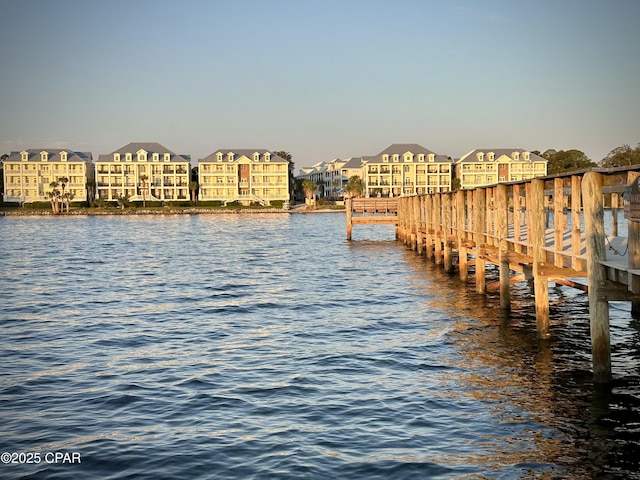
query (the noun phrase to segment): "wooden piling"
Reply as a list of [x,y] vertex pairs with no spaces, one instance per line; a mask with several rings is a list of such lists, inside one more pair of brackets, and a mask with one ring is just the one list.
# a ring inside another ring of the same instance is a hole
[[482,248],[486,241],[486,193],[484,188],[479,188],[474,191],[475,199],[474,206],[474,220],[475,260],[475,280],[477,293],[486,293],[486,282],[485,261],[482,255]]
[[[629,219],[628,224],[627,246],[628,252],[628,266],[629,270],[628,275],[628,289],[635,294],[640,294],[640,222]],[[640,317],[640,301],[631,301],[631,314],[636,317]],[[627,183],[630,187],[636,181],[640,173],[636,172],[629,172],[627,176]]]
[[500,293],[500,305],[502,310],[510,311],[510,275],[508,251],[508,197],[507,186],[503,184],[499,184],[496,189],[496,227],[498,238],[499,271]]
[[584,208],[584,216],[587,259],[589,310],[594,382],[607,382],[611,380],[611,364],[609,314],[608,302],[599,300],[598,289],[606,280],[605,268],[599,263],[606,259],[604,224],[604,209],[602,195],[603,176],[595,172],[589,172],[584,175],[582,183],[582,193]]
[[546,213],[544,206],[544,181],[535,178],[531,183],[531,196],[530,201],[531,209],[530,213],[532,254],[533,264],[534,290],[537,331],[538,338],[542,339],[546,339],[550,338],[549,321],[548,280],[546,276],[543,276],[541,271],[544,267],[546,263],[546,255],[544,250],[545,240]]
[[346,230],[347,240],[350,241],[352,240],[352,216],[353,214],[352,209],[352,205],[353,201],[351,197],[347,197],[345,202],[346,220]]
[[457,235],[458,257],[459,276],[461,281],[467,281],[468,275],[468,255],[465,235],[466,227],[466,216],[465,201],[466,195],[463,190],[458,190],[456,193],[456,225]]
[[450,192],[442,195],[442,234],[443,250],[444,272],[451,272],[453,267],[452,260],[452,248],[449,240],[451,228],[452,207],[451,196]]

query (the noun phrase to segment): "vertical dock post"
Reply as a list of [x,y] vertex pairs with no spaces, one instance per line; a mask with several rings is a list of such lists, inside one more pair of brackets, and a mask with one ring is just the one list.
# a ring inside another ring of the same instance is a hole
[[545,238],[546,217],[544,195],[544,181],[535,178],[531,183],[531,208],[530,212],[532,256],[533,262],[534,289],[537,332],[538,338],[547,340],[550,336],[549,325],[548,278],[540,274],[540,270],[544,267],[546,260],[546,255],[544,250]]
[[596,172],[588,172],[583,176],[582,189],[587,256],[588,290],[593,369],[594,382],[605,383],[611,381],[611,356],[608,302],[598,300],[598,286],[605,281],[605,269],[599,262],[605,258],[604,210],[602,192],[602,175]]
[[577,175],[573,175],[571,178],[571,229],[572,243],[572,263],[571,267],[575,270],[580,270],[582,260],[579,259],[582,247],[581,244],[581,204],[581,177]]
[[466,231],[465,212],[465,192],[461,190],[456,191],[457,214],[456,223],[457,233],[459,273],[460,280],[465,281],[466,283],[468,276],[468,262],[466,240],[465,229]]
[[351,242],[352,236],[352,197],[347,197],[345,202],[346,218],[346,230],[347,240]]
[[512,203],[513,213],[514,239],[515,239],[514,250],[516,252],[521,252],[522,248],[520,242],[522,238],[522,224],[523,222],[521,216],[521,189],[520,184],[514,184],[512,188],[513,194],[513,199]]
[[425,240],[426,258],[429,259],[433,258],[434,251],[433,250],[434,239],[433,235],[434,227],[433,196],[431,194],[427,194],[425,198],[424,213],[425,211]]
[[434,243],[434,260],[437,265],[440,265],[442,262],[442,247],[441,238],[442,230],[441,201],[442,201],[440,192],[433,194],[433,207]]
[[449,239],[451,229],[452,207],[452,198],[450,193],[444,193],[442,197],[442,234],[444,269],[445,272],[450,272],[453,266],[452,261],[452,248]]
[[415,241],[413,245],[412,244],[412,249],[421,252],[422,248],[421,242],[422,243],[420,228],[421,223],[420,220],[420,197],[416,195],[412,196],[413,219],[415,234]]
[[507,186],[503,184],[499,184],[496,189],[496,227],[498,239],[499,273],[500,297],[500,305],[502,310],[510,310],[510,275],[508,253],[508,197]]
[[554,266],[563,267],[563,258],[561,254],[563,247],[563,235],[565,224],[563,209],[564,204],[563,187],[563,178],[554,178],[554,185],[553,204],[554,212],[553,218],[554,232]]
[[481,255],[481,250],[486,241],[485,237],[486,225],[486,193],[484,188],[476,188],[474,191],[475,198],[474,207],[474,231],[476,256],[475,261],[475,271],[476,293],[486,293],[486,282],[485,261]]
[[[627,238],[629,255],[628,260],[629,270],[640,270],[640,222],[628,220],[628,233]],[[628,279],[629,290],[634,293],[640,293],[640,276],[636,275],[630,273]],[[631,314],[636,317],[640,317],[640,301],[631,301]],[[637,179],[640,173],[636,172],[629,172],[627,179],[628,185],[632,185]]]
[[417,253],[421,256],[423,251],[424,245],[423,228],[424,210],[424,198],[423,194],[418,196],[417,206],[418,210],[417,215],[417,237],[418,235],[417,244]]

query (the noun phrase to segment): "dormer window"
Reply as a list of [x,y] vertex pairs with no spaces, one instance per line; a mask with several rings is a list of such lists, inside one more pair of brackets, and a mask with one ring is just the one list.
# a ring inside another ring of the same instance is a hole
[[431,153],[428,156],[428,161],[430,162],[434,162],[435,158],[435,154]]
[[24,151],[22,152],[21,153],[21,160],[24,161],[28,161],[28,152]]
[[234,156],[233,152],[229,152],[227,155],[227,159],[229,162],[233,162],[234,160]]
[[265,152],[264,157],[265,162],[269,162],[270,160],[270,154],[269,152]]
[[383,162],[388,163],[389,159],[389,155],[388,154],[384,154],[382,157]]
[[477,154],[477,158],[480,162],[484,161],[484,153],[482,152],[478,152]]
[[63,152],[60,152],[61,161],[67,161],[68,157],[68,155],[66,151],[61,151]]
[[253,155],[253,160],[254,162],[258,162],[260,156],[258,152],[254,152]]
[[393,160],[393,162],[398,162],[399,160],[399,156],[398,154],[394,154],[392,158]]
[[418,157],[418,161],[420,162],[424,162],[425,158],[425,155],[423,154],[419,154]]
[[490,152],[486,155],[488,156],[488,160],[490,161],[494,161],[495,157],[495,156],[494,152]]
[[146,162],[147,160],[147,152],[143,150],[141,150],[137,152],[137,161],[140,162]]
[[531,160],[530,157],[530,152],[523,152],[523,156],[525,161],[529,161]]
[[514,161],[519,161],[519,157],[520,153],[516,151],[515,150],[512,154],[512,157]]
[[132,154],[130,153],[125,153],[125,159],[128,163],[129,162],[132,160]]
[[159,161],[159,154],[157,153],[153,153],[152,156],[152,161],[156,162]]
[[216,160],[219,162],[221,162],[223,158],[223,154],[220,152],[219,151],[216,155]]
[[114,162],[119,162],[120,160],[120,153],[114,153]]
[[406,153],[404,157],[404,161],[408,163],[413,161],[413,155],[410,153]]
[[165,162],[169,162],[170,160],[170,155],[169,153],[165,153],[163,157],[163,158]]
[[48,159],[48,152],[44,151],[40,153],[41,157],[41,161],[42,161],[46,162]]

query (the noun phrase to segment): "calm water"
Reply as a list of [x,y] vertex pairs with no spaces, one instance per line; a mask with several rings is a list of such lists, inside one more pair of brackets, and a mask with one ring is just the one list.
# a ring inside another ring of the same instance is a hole
[[525,284],[516,286],[512,315],[501,316],[498,297],[475,296],[472,285],[462,284],[394,241],[392,228],[357,226],[352,243],[346,243],[343,214],[294,215],[264,214],[118,217],[0,218],[1,273],[0,278],[0,452],[21,453],[13,459],[40,463],[0,465],[1,478],[164,479],[393,479],[640,478],[640,322],[630,319],[628,303],[615,304],[611,310],[615,383],[610,389],[591,385],[587,299],[566,289],[552,290],[552,341],[538,345],[530,291]]

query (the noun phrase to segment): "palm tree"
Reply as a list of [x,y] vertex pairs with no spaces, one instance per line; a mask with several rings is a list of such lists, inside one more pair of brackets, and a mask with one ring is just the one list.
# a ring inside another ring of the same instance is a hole
[[57,180],[61,188],[61,193],[60,198],[62,198],[63,206],[67,197],[65,194],[65,188],[66,186],[69,182],[69,178],[65,177],[58,177]]
[[348,182],[344,189],[345,192],[349,194],[353,197],[354,196],[358,197],[362,195],[364,191],[364,185],[362,181],[359,176],[355,175],[350,177]]
[[142,185],[141,192],[142,190],[143,202],[143,207],[146,207],[146,189],[148,177],[147,175],[141,175],[139,178]]
[[86,183],[87,195],[89,206],[92,204],[95,198],[95,190],[96,184],[95,180],[91,179],[87,179]]
[[318,185],[310,179],[307,178],[302,181],[302,189],[305,193],[305,197],[309,200],[313,199],[316,192],[318,188]]
[[58,201],[60,197],[60,193],[58,189],[59,185],[55,180],[48,185],[53,189],[45,195],[50,199],[52,207],[52,211],[54,215],[59,213],[59,208]]
[[70,213],[70,203],[75,197],[74,193],[68,192],[63,195],[64,202],[66,203],[66,209],[67,213]]
[[191,181],[189,184],[189,188],[191,192],[191,198],[194,205],[197,204],[197,192],[199,188],[199,183],[196,181]]

